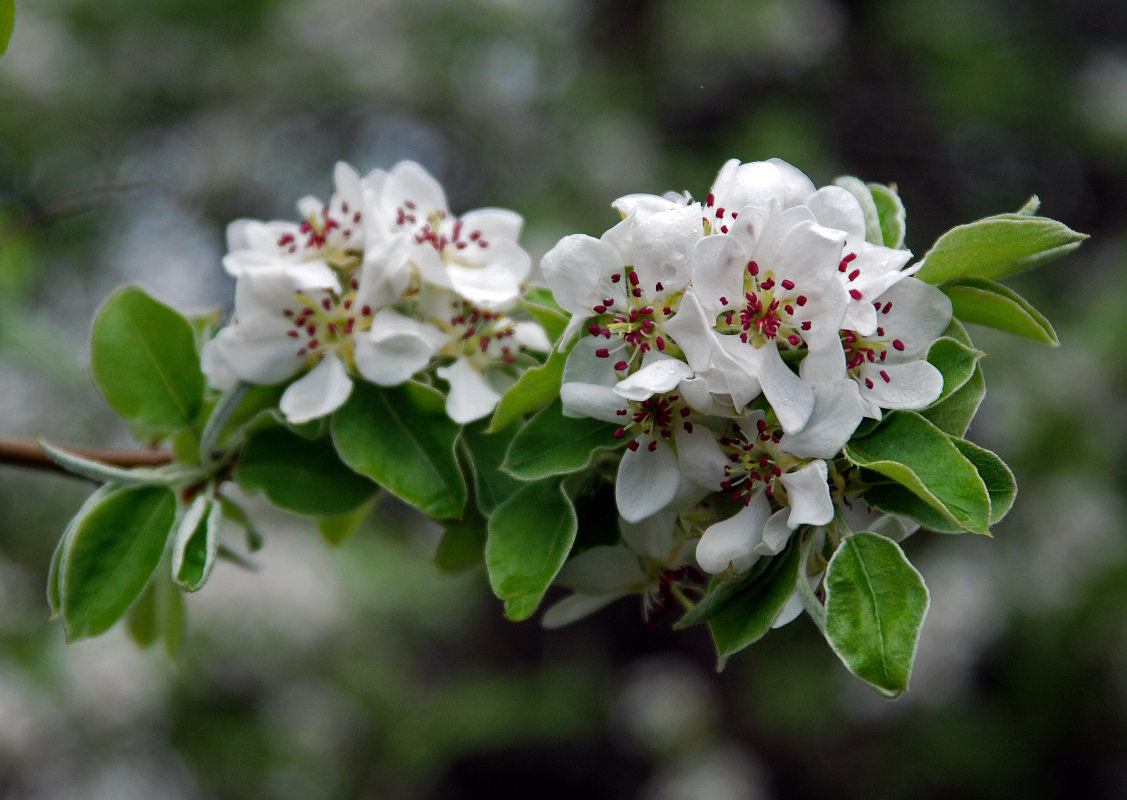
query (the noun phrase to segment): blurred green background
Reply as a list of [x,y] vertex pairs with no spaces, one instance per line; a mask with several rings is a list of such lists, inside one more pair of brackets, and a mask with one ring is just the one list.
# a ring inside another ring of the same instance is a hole
[[970,436],[1012,464],[1022,493],[992,539],[918,534],[906,546],[934,594],[910,693],[889,704],[847,674],[805,618],[767,637],[716,675],[705,632],[646,631],[632,599],[561,632],[505,623],[480,571],[444,576],[429,563],[438,533],[392,502],[339,550],[322,543],[307,520],[263,511],[268,538],[258,574],[221,564],[203,592],[188,598],[189,642],[179,663],[132,646],[121,631],[67,648],[42,596],[48,559],[65,522],[90,489],[79,481],[0,466],[0,797],[9,798],[696,798],[1117,798],[1127,796],[1127,581],[1124,380],[1127,375],[1127,6],[1117,0],[788,1],[548,0],[39,0],[19,3],[11,49],[0,61],[0,436],[45,435],[61,443],[128,446],[131,440],[86,377],[88,330],[96,306],[119,284],[136,281],[185,312],[227,305],[232,286],[220,268],[225,224],[234,217],[291,218],[299,195],[328,192],[333,161],[344,158],[363,171],[413,157],[443,180],[455,211],[493,204],[522,211],[534,259],[567,232],[598,234],[616,221],[608,203],[620,194],[685,189],[702,196],[724,159],[785,158],[823,185],[842,172],[898,185],[908,210],[908,245],[920,255],[943,229],[1041,197],[1043,212],[1093,236],[1074,256],[1011,281],[1054,321],[1063,344],[1056,349],[975,329],[990,391]]

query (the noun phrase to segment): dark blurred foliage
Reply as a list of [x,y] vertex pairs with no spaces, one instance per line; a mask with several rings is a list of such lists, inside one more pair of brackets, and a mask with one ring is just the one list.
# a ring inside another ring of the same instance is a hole
[[119,283],[136,280],[185,311],[227,304],[231,286],[219,267],[225,223],[238,216],[289,217],[299,195],[326,192],[334,160],[346,159],[363,171],[413,157],[443,180],[455,210],[499,204],[526,215],[526,242],[536,258],[567,232],[599,233],[615,221],[608,203],[625,192],[705,191],[724,160],[784,157],[822,184],[843,173],[897,184],[908,208],[908,245],[920,255],[943,229],[1041,197],[1044,212],[1094,236],[1076,255],[1013,281],[1059,326],[1060,349],[972,330],[987,359],[988,396],[971,436],[1012,463],[1023,492],[992,540],[917,534],[907,548],[934,592],[912,690],[898,703],[882,701],[849,676],[804,619],[771,634],[716,675],[704,631],[647,630],[632,599],[561,632],[505,622],[480,573],[441,575],[429,563],[436,532],[390,502],[372,524],[335,551],[318,541],[308,521],[266,513],[270,535],[258,574],[223,568],[188,605],[190,638],[179,663],[134,648],[121,633],[66,648],[41,595],[50,549],[87,488],[69,479],[0,471],[0,796],[16,798],[405,798],[1118,797],[1127,795],[1127,555],[1124,540],[1125,215],[1127,195],[1127,5],[1116,1],[903,0],[854,4],[829,0],[552,2],[545,0],[239,0],[42,0],[19,3],[15,33],[0,76],[0,436],[43,434],[62,442],[127,444],[129,438],[84,377],[88,326],[97,304]]

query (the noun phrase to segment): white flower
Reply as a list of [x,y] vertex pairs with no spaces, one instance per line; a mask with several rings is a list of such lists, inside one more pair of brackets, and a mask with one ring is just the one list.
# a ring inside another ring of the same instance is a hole
[[334,188],[328,204],[308,195],[297,203],[302,219],[299,223],[279,221],[265,222],[247,219],[235,220],[227,229],[228,254],[223,259],[224,268],[236,279],[247,271],[279,262],[288,263],[315,262],[342,269],[349,269],[360,264],[363,259],[365,244],[364,180],[345,162],[337,162],[334,171]]
[[678,494],[685,479],[705,489],[718,490],[723,477],[724,457],[711,430],[698,423],[701,419],[676,392],[679,382],[693,373],[686,363],[657,353],[650,353],[637,372],[620,382],[608,361],[591,355],[599,346],[599,340],[586,338],[576,344],[565,366],[561,391],[565,414],[591,417],[620,424],[615,438],[628,439],[627,449],[620,462],[615,485],[617,507],[624,519],[635,522],[653,515],[670,504]]
[[498,309],[513,303],[520,295],[520,287],[531,269],[530,257],[517,243],[523,224],[521,216],[506,209],[482,208],[457,217],[450,213],[444,191],[438,182],[416,163],[404,160],[387,172],[372,172],[365,180],[366,208],[369,218],[368,241],[398,240],[409,246],[409,257],[423,282],[454,291],[473,304],[484,309]]
[[330,413],[341,406],[351,393],[353,368],[373,383],[387,386],[401,384],[426,365],[446,340],[442,332],[430,325],[407,318],[388,307],[379,308],[388,299],[386,282],[374,266],[343,289],[335,271],[320,261],[296,264],[265,264],[243,273],[237,281],[234,320],[204,347],[202,362],[205,373],[216,388],[228,388],[239,380],[259,384],[277,384],[312,366],[309,372],[289,386],[279,402],[281,410],[291,422],[304,422]]
[[643,613],[646,618],[670,610],[674,586],[687,579],[697,584],[704,580],[692,563],[693,540],[688,540],[678,524],[676,512],[664,512],[633,524],[621,519],[619,524],[623,545],[593,547],[570,559],[559,572],[554,582],[574,592],[547,609],[542,618],[542,625],[547,628],[561,627],[598,610],[624,595],[635,593],[643,595]]
[[825,525],[834,518],[834,506],[829,487],[827,459],[834,458],[861,419],[861,411],[850,381],[844,380],[836,384],[816,387],[816,404],[807,426],[797,434],[784,434],[768,425],[761,411],[750,413],[744,426],[737,422],[731,424],[731,434],[721,437],[720,444],[727,457],[723,487],[732,499],[741,500],[746,506],[730,518],[709,526],[702,537],[696,553],[700,566],[710,573],[744,573],[760,556],[777,554],[785,547],[793,531],[802,525]]
[[925,359],[928,350],[950,323],[952,310],[949,298],[934,286],[910,277],[897,283],[883,293],[873,304],[878,324],[869,336],[848,329],[841,332],[844,359],[848,373],[857,383],[865,415],[879,420],[882,415],[881,409],[922,409],[937,399],[943,388],[943,374]]

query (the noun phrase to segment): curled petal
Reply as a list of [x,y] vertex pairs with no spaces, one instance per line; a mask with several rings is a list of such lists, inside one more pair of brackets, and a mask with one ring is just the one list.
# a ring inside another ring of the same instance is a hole
[[458,359],[450,367],[440,367],[436,370],[437,376],[449,382],[450,388],[446,401],[446,410],[449,417],[456,423],[463,424],[482,418],[494,409],[501,396],[472,365],[467,359]]
[[290,385],[283,394],[280,400],[280,409],[289,421],[300,424],[330,414],[345,403],[352,390],[352,381],[345,366],[335,355],[330,353],[324,357],[314,369]]
[[748,505],[731,518],[713,524],[704,533],[697,546],[696,557],[701,568],[712,574],[723,573],[730,569],[737,573],[745,572],[759,557],[756,547],[762,542],[763,528],[772,511],[764,493],[760,492],[753,496]]
[[596,612],[614,601],[627,594],[627,591],[617,594],[592,595],[574,594],[565,597],[547,609],[541,619],[541,624],[544,628],[552,629],[564,626]]
[[633,524],[623,519],[619,519],[619,529],[623,539],[633,551],[645,557],[664,562],[668,561],[678,543],[675,533],[676,521],[679,515],[673,511],[662,511]]
[[915,410],[924,408],[938,398],[943,388],[943,377],[939,370],[927,361],[918,360],[900,364],[865,363],[859,370],[859,389],[862,397],[885,409]]
[[642,401],[654,395],[671,391],[676,388],[680,381],[693,376],[693,370],[685,362],[672,358],[661,358],[651,362],[617,384],[614,388],[615,393],[629,400]]
[[[541,260],[541,270],[557,302],[568,312],[578,316],[590,316],[594,308],[610,298],[620,307],[626,306],[624,263],[620,254],[613,247],[589,236],[574,234],[563,238]],[[611,279],[613,275],[620,275],[618,282]]]
[[818,525],[826,525],[834,518],[834,507],[827,482],[828,472],[826,464],[823,460],[816,460],[790,473],[785,473],[779,479],[787,490],[787,498],[790,511],[787,523],[791,529],[803,524]]
[[445,336],[433,326],[407,318],[390,309],[386,308],[377,313],[368,332],[355,338],[355,360],[357,368],[363,377],[381,386],[393,386],[404,382],[417,372],[427,366],[431,357],[445,344]]

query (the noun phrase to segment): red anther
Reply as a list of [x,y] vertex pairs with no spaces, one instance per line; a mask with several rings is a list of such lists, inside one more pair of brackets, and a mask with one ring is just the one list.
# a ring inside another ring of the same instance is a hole
[[860,269],[855,269],[847,276],[849,281],[853,281],[858,277],[860,273]]
[[359,223],[362,217],[362,213],[358,211],[353,214],[352,219],[354,223]]
[[690,421],[685,421],[683,424],[684,430],[688,433],[693,433],[693,423]]
[[614,283],[618,283],[621,279],[621,273],[613,273],[611,276],[611,281]]
[[856,253],[849,253],[842,259],[841,263],[846,265],[858,257]]
[[306,327],[306,332],[311,336],[316,333],[316,325],[311,324]]
[[628,367],[628,363],[623,360],[618,362],[614,365],[615,371],[625,371]]
[[658,336],[655,340],[657,347],[659,351],[664,351],[666,344],[662,336]]
[[627,444],[627,448],[633,451],[637,451],[639,445],[637,440],[633,439]]
[[327,311],[332,310],[332,303],[330,299],[326,297],[322,301],[321,306]]
[[644,294],[640,288],[634,288],[632,291],[632,295],[637,298],[641,298]]
[[794,282],[788,279],[782,280],[780,285],[787,290],[791,290],[795,288]]
[[413,201],[409,200],[404,200],[404,206],[408,209],[415,210],[417,206]]
[[289,337],[293,338],[297,338],[299,335],[297,331],[291,329],[286,332]]
[[658,444],[656,440],[651,440],[648,445],[647,448],[649,452],[655,452]]
[[747,266],[747,270],[751,276],[756,276],[759,274],[759,268],[756,262],[753,260],[748,262]]
[[802,342],[801,338],[796,334],[792,334],[787,337],[787,341],[792,345],[797,346]]
[[879,337],[884,337],[885,333],[883,327],[878,327],[876,330],[876,335]]
[[284,247],[293,244],[295,240],[293,234],[288,233],[279,238],[277,242],[278,247]]
[[613,306],[614,304],[614,299],[612,298],[607,298],[605,299],[604,299],[602,304],[608,307],[608,308]]
[[716,209],[715,215],[717,219],[722,219],[725,214],[725,208],[721,207]]
[[890,377],[886,371],[881,370],[879,374],[886,383],[890,383],[891,381]]
[[766,291],[773,288],[775,284],[774,280],[769,277],[761,283],[761,288]]
[[592,308],[596,313],[601,314],[606,313],[607,309],[605,305],[597,305]]
[[338,326],[334,323],[329,323],[327,327],[330,332],[334,334],[338,333]]
[[355,318],[349,318],[346,323],[344,331],[346,335],[352,333],[355,321]]
[[619,439],[623,438],[626,432],[625,428],[618,428],[614,433],[614,438]]
[[788,304],[783,307],[784,311],[789,315],[793,315],[795,312],[793,305]]
[[665,290],[664,289],[662,282],[658,281],[655,285],[655,289],[657,292],[661,292]]
[[343,308],[346,310],[350,310],[353,302],[352,299],[345,299],[343,303]]
[[887,355],[887,351],[881,351],[879,356],[879,360],[883,363],[886,359]]
[[705,202],[706,207],[713,207],[715,200],[714,193],[709,193],[706,198],[706,204]]
[[888,301],[880,312],[884,314],[890,313],[889,312],[892,307],[892,302]]
[[319,341],[316,339],[314,339],[309,342],[308,347],[311,350],[316,350],[319,345]]
[[719,300],[722,305],[728,305],[728,301],[726,297],[724,296],[720,296]]
[[361,316],[367,317],[372,315],[372,311],[370,305],[364,305],[361,309]]
[[616,411],[616,415],[622,416],[626,416],[628,413],[627,409],[619,409]]
[[590,335],[595,336],[599,335],[602,329],[597,323],[593,323],[588,326],[587,330]]
[[482,353],[486,352],[490,342],[490,337],[484,335],[479,341],[479,346]]
[[354,278],[350,280],[350,285],[353,290],[357,290],[359,286],[359,281],[355,278]]
[[610,354],[608,348],[600,348],[595,351],[595,355],[600,358],[608,358]]
[[286,317],[292,317],[293,315],[293,311],[289,309],[284,309],[282,314]]
[[722,225],[720,229],[720,233],[726,234],[730,231],[727,225]]
[[872,389],[874,388],[874,385],[871,379],[867,378],[864,381],[864,382],[867,388]]
[[894,348],[899,351],[904,351],[905,347],[904,343],[898,339],[894,339],[892,343]]
[[635,271],[630,271],[628,274],[628,279],[631,285],[635,286],[639,285],[640,281],[639,277]]
[[853,300],[861,300],[863,295],[859,290],[855,289],[851,289],[849,292],[850,296]]

